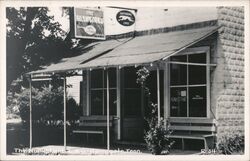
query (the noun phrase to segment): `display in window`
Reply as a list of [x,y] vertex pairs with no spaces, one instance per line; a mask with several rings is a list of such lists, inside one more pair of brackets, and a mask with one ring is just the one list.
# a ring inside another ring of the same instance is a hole
[[171,88],[171,92],[170,105],[170,115],[173,117],[187,117],[187,88],[185,87],[183,88]]
[[201,86],[203,87],[190,87],[189,90],[189,113],[190,117],[206,117],[206,86]]

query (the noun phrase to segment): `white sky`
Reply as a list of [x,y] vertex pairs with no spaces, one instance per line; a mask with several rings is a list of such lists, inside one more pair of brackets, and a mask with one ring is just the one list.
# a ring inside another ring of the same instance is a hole
[[[217,11],[215,7],[170,7],[166,8],[166,7],[162,8],[158,7],[148,7],[144,8],[136,8],[138,9],[136,17],[136,25],[135,27],[137,31],[156,28],[164,27],[168,27],[178,25],[191,23],[203,21],[212,20],[217,18]],[[66,31],[69,31],[69,21],[67,17],[62,17],[62,12],[60,7],[55,7],[57,8],[49,8],[51,12],[50,13],[50,14],[55,16],[55,20],[62,24],[62,29]],[[128,32],[128,28],[119,26],[115,26],[109,22],[105,22],[105,34],[108,35],[118,34],[126,32]],[[105,19],[108,19],[109,16],[114,16],[112,12],[111,13],[109,9],[105,8],[104,9],[105,15]],[[165,12],[164,9],[169,9]]]

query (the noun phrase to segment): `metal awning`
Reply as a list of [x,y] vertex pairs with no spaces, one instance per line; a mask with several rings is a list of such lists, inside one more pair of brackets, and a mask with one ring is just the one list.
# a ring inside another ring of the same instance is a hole
[[181,51],[202,40],[216,32],[217,32],[218,28],[217,26],[211,26],[202,28],[192,29],[181,31],[177,31],[165,33],[137,37],[130,39],[126,39],[118,41],[116,40],[111,40],[99,42],[92,43],[82,49],[83,54],[75,57],[67,58],[63,59],[59,62],[55,64],[51,64],[43,69],[31,72],[29,74],[47,73],[68,71],[72,70],[94,68],[102,67],[119,66],[125,66],[145,64],[163,60]]

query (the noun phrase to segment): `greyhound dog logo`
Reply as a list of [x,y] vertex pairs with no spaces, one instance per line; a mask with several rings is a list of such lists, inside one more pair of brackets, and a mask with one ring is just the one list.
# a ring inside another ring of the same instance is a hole
[[118,12],[116,16],[117,21],[122,25],[125,26],[130,26],[134,24],[135,22],[135,17],[132,12],[125,10],[121,10],[123,11]]

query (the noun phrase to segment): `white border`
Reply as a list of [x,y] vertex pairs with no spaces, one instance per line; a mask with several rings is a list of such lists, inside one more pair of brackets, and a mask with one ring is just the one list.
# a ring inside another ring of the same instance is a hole
[[[184,161],[195,160],[249,160],[249,113],[250,98],[249,91],[249,68],[250,70],[249,61],[249,0],[224,0],[216,1],[212,0],[208,1],[145,1],[133,1],[135,0],[127,1],[70,1],[72,0],[62,1],[57,0],[49,1],[40,1],[36,0],[23,2],[22,0],[16,1],[12,0],[10,1],[0,1],[0,40],[1,38],[0,49],[1,57],[0,61],[1,69],[0,89],[1,95],[0,100],[1,106],[1,125],[1,144],[0,149],[1,151],[0,156],[0,160],[74,160],[140,160],[186,160]],[[107,5],[132,7],[137,6],[145,7],[180,6],[190,7],[213,6],[245,6],[245,82],[245,134],[246,138],[245,145],[245,155],[224,156],[226,155],[205,155],[185,156],[170,155],[156,156],[152,155],[142,156],[129,155],[97,156],[14,156],[6,155],[6,117],[5,113],[6,109],[6,53],[6,34],[5,7],[14,6],[16,7],[21,6],[78,6],[80,5],[85,6],[109,6]]]

